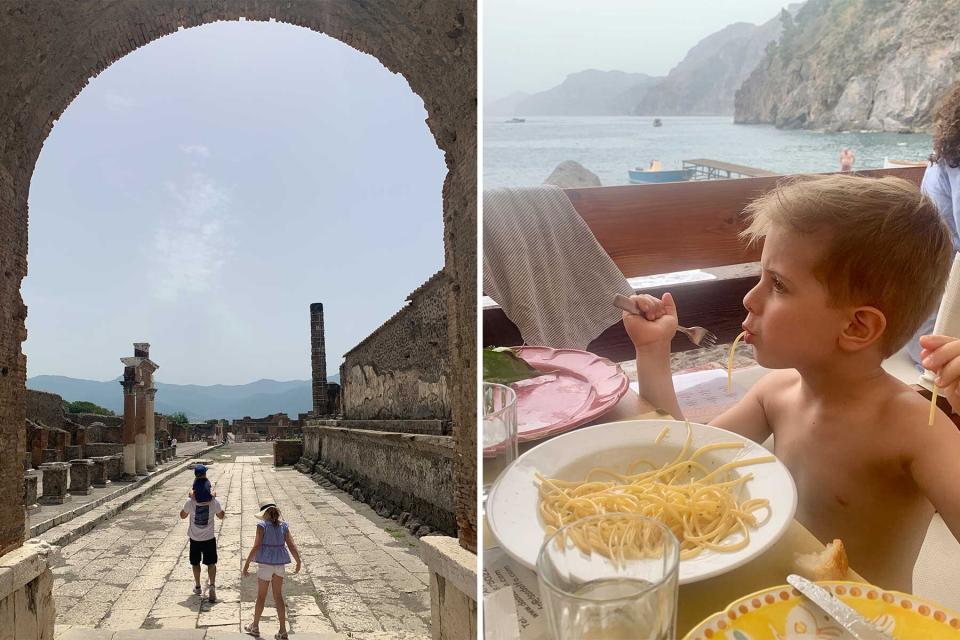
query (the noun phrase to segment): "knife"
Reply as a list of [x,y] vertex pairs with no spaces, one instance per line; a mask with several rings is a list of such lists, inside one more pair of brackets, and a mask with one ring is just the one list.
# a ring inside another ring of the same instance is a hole
[[825,589],[807,579],[800,576],[791,574],[787,578],[787,582],[822,609],[829,616],[840,625],[857,640],[894,640],[891,635],[879,629],[871,623],[862,615],[849,606]]

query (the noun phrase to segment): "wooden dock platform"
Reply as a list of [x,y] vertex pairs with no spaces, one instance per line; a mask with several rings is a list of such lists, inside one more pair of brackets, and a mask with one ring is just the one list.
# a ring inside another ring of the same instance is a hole
[[695,171],[692,179],[699,180],[746,177],[758,177],[779,175],[774,172],[758,168],[715,160],[702,158],[682,160],[682,168]]

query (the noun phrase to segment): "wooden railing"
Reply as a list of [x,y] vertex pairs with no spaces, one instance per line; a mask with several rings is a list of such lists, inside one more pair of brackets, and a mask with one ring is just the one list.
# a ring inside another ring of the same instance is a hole
[[[747,247],[738,236],[745,226],[742,211],[747,203],[773,188],[784,176],[724,180],[570,189],[565,192],[601,244],[627,278],[694,269],[704,269],[759,261],[761,246]],[[740,331],[740,325],[745,315],[741,299],[757,283],[757,274],[739,274],[710,280],[643,289],[637,291],[659,296],[668,289],[677,301],[681,325],[704,326],[717,334],[721,342],[730,342]],[[521,334],[498,306],[483,310],[483,344],[501,346],[522,344]],[[588,350],[619,362],[633,357],[633,349],[622,323],[616,323],[590,344]],[[875,177],[893,175],[920,184],[924,167],[862,170],[858,175]],[[693,346],[679,335],[672,344],[674,352],[689,349]]]

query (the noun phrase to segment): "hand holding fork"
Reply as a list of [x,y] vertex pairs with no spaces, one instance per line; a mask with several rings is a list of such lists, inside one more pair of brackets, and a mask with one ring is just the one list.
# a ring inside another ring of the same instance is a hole
[[[717,336],[703,327],[692,327],[688,328],[677,325],[676,330],[684,334],[694,345],[704,347],[714,347],[717,343]],[[614,298],[613,305],[629,313],[644,316],[643,312],[639,309],[634,300],[618,293]]]

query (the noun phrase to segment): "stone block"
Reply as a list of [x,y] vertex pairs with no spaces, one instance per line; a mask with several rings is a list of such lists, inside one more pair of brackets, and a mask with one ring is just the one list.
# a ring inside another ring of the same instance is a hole
[[108,476],[111,481],[117,481],[121,479],[123,471],[122,460],[122,453],[109,455],[110,460],[108,463]]
[[90,483],[93,487],[102,488],[106,487],[109,481],[109,470],[110,456],[100,456],[91,458],[92,464]]
[[274,466],[281,466],[292,465],[298,462],[303,454],[303,440],[275,440],[273,444]]
[[43,492],[39,500],[39,504],[61,504],[69,499],[68,490],[70,470],[71,464],[64,462],[46,462],[41,465]]
[[61,459],[61,455],[59,449],[42,449],[41,463],[54,462],[59,462]]
[[65,447],[64,452],[64,459],[68,461],[70,460],[79,459],[83,458],[82,446],[78,445],[73,445]]
[[88,495],[91,490],[92,469],[94,464],[92,460],[88,459],[72,459],[70,462],[71,467],[70,472],[70,478],[69,493],[77,495]]
[[476,600],[477,556],[461,547],[457,539],[445,536],[426,536],[420,539],[419,553],[430,572],[432,636],[435,640],[457,640],[476,637],[477,607]]
[[31,470],[24,473],[24,498],[23,503],[26,508],[31,511],[37,508],[39,472]]

